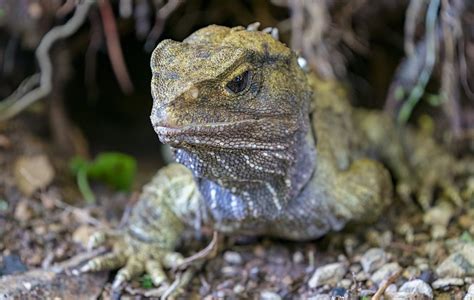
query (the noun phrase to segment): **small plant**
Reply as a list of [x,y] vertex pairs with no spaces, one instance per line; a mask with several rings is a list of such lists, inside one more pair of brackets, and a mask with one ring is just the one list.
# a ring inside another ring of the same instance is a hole
[[123,153],[113,152],[106,152],[98,155],[94,161],[89,161],[81,157],[76,157],[71,160],[70,167],[77,180],[78,187],[86,202],[90,204],[95,202],[95,197],[89,185],[89,180],[92,179],[106,184],[115,189],[122,191],[130,191],[133,183],[136,171],[136,160],[132,157]]

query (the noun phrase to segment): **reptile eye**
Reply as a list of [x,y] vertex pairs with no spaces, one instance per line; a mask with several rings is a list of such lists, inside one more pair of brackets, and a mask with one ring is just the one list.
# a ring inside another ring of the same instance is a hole
[[227,83],[226,87],[232,92],[236,94],[242,92],[247,86],[249,82],[250,72],[251,71],[246,71],[241,74],[237,76],[233,79]]

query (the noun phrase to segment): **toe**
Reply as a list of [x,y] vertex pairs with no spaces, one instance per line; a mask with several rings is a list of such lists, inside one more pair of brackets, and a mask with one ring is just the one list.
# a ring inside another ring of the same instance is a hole
[[91,260],[83,266],[80,270],[81,272],[98,271],[107,270],[111,270],[119,267],[124,265],[126,261],[126,255],[122,252],[112,252],[95,258]]
[[105,232],[99,231],[92,234],[92,235],[89,239],[87,247],[89,251],[100,246],[104,244],[106,240],[106,236]]
[[181,253],[175,252],[168,252],[164,254],[162,260],[163,266],[167,268],[174,268],[181,264],[184,260],[184,258]]
[[445,180],[441,182],[440,181],[440,186],[443,190],[445,195],[455,204],[459,207],[462,207],[463,203],[461,196],[461,194],[457,186],[450,180]]
[[112,286],[113,289],[117,289],[123,282],[128,281],[134,277],[141,275],[144,271],[144,264],[142,260],[137,257],[134,256],[130,257],[126,263],[125,267],[119,270],[115,278],[114,282]]
[[160,263],[155,260],[149,260],[145,263],[145,267],[146,271],[150,276],[154,285],[159,286],[164,283],[168,281],[168,279]]

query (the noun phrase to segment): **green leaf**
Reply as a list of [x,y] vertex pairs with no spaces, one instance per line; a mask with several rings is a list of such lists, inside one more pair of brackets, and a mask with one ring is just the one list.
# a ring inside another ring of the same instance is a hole
[[142,276],[141,280],[140,280],[142,288],[146,289],[150,289],[153,288],[153,283],[150,275],[146,274],[147,275]]
[[119,190],[128,191],[131,189],[136,172],[136,160],[132,157],[123,153],[113,152],[108,152],[106,153],[102,153],[97,156],[93,163],[91,163],[88,169],[88,175],[89,177],[105,183]]
[[93,179],[107,184],[116,190],[129,191],[132,186],[136,172],[136,160],[132,157],[123,153],[113,152],[105,152],[98,155],[94,161],[90,162],[83,158],[79,157],[73,158],[70,162],[70,167],[71,171],[76,177],[78,187],[86,202],[89,203],[95,203],[95,197],[89,185],[89,179]]

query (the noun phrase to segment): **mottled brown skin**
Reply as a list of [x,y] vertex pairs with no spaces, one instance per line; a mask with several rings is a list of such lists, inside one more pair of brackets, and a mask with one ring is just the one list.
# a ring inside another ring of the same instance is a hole
[[[111,239],[114,251],[105,258],[99,257],[88,263],[82,270],[121,268],[113,286],[117,287],[124,281],[145,272],[150,274],[156,286],[167,281],[163,268],[173,267],[182,261],[182,257],[173,251],[187,226],[199,230],[201,224],[211,225],[219,232],[274,236],[291,240],[308,240],[317,238],[333,230],[341,230],[347,222],[372,222],[392,200],[392,182],[389,172],[379,161],[387,165],[398,182],[422,186],[419,199],[428,207],[433,187],[439,182],[448,190],[452,186],[442,178],[450,178],[448,171],[454,160],[428,137],[407,129],[398,129],[389,118],[380,113],[351,109],[345,91],[338,83],[319,80],[316,76],[306,73],[298,66],[296,53],[264,32],[246,30],[242,27],[230,28],[213,25],[197,31],[182,42],[163,40],[155,50],[151,58],[153,107],[151,121],[161,141],[171,146],[178,162],[160,170],[151,183],[146,186],[124,232]],[[106,240],[98,234],[93,243]]]

